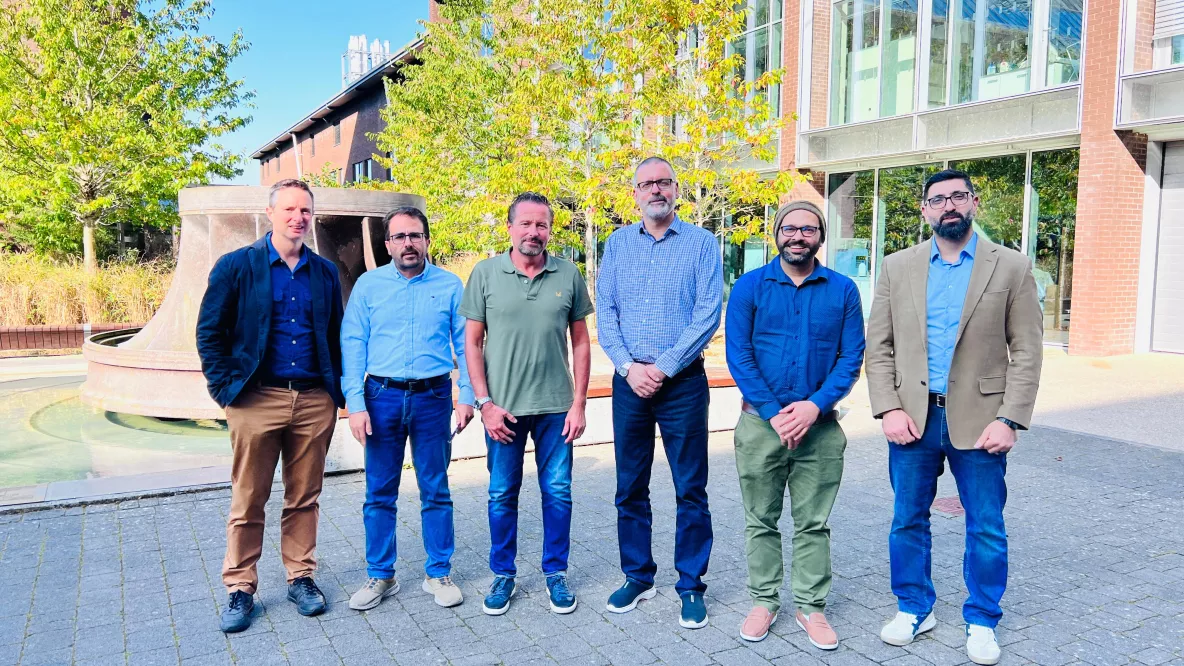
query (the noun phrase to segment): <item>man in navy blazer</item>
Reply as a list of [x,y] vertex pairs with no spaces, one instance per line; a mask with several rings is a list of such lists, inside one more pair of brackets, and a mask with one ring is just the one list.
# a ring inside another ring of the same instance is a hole
[[263,550],[264,512],[278,460],[283,459],[284,501],[281,522],[281,553],[287,573],[288,596],[303,616],[317,615],[325,610],[325,599],[313,580],[318,516],[326,455],[339,409],[345,405],[340,388],[341,367],[340,330],[343,313],[342,293],[336,265],[307,249],[302,240],[312,225],[313,195],[306,182],[284,179],[271,188],[266,212],[273,229],[256,243],[223,255],[212,268],[197,320],[197,347],[211,397],[225,409],[232,445],[232,496],[222,577],[230,598],[222,614],[222,631],[235,632],[249,628],[258,579],[256,564]]

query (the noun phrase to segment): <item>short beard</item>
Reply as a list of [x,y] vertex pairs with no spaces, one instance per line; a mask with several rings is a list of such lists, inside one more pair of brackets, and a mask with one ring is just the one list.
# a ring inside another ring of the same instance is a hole
[[[647,202],[643,209],[643,217],[648,220],[663,220],[671,215],[674,209],[673,202],[668,200],[664,202]],[[660,210],[655,211],[655,207]]]
[[545,244],[539,242],[539,245],[537,249],[527,247],[527,241],[522,241],[516,248],[519,253],[524,256],[533,257],[538,256],[545,251]]
[[821,244],[812,247],[808,245],[809,253],[800,256],[792,254],[789,250],[792,241],[788,241],[778,247],[778,249],[781,259],[790,265],[798,266],[811,264],[814,260]]
[[406,263],[406,262],[401,253],[399,255],[393,258],[397,268],[403,271],[409,271],[418,269],[422,269],[426,261],[426,255],[422,253],[417,254],[416,258],[413,263]]
[[955,213],[960,216],[960,221],[948,223],[944,222],[939,218],[936,222],[931,222],[931,226],[935,234],[947,240],[958,241],[965,239],[972,227],[973,223],[973,217],[959,213]]

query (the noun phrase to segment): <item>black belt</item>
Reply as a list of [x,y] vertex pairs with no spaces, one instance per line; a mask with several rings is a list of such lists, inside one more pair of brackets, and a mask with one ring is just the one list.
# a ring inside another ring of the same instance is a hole
[[323,380],[291,380],[279,378],[261,378],[259,381],[260,386],[298,391],[305,391],[323,388],[324,386]]
[[941,408],[945,408],[947,403],[947,398],[946,394],[930,392],[929,395],[929,403]]
[[401,380],[371,375],[368,378],[378,383],[384,387],[413,392],[422,392],[445,384],[449,382],[452,377],[448,373],[424,379]]

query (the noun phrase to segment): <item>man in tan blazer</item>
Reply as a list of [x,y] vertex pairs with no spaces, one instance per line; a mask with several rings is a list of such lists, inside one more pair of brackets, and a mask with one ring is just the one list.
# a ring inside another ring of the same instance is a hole
[[881,638],[891,645],[906,645],[936,624],[932,611],[936,597],[931,578],[930,509],[945,460],[949,462],[966,514],[965,581],[970,595],[963,608],[969,658],[977,664],[995,664],[1001,656],[994,630],[1002,614],[999,604],[1007,578],[1007,540],[1004,523],[1006,453],[1015,445],[1016,431],[1030,424],[1042,363],[1042,318],[1029,260],[1018,252],[996,244],[974,232],[973,221],[980,202],[966,173],[948,170],[931,176],[923,189],[921,213],[935,231],[933,239],[887,257],[883,262],[868,324],[866,364],[872,412],[881,421],[888,442],[890,475],[895,497],[890,544],[891,581],[900,612],[882,629]]

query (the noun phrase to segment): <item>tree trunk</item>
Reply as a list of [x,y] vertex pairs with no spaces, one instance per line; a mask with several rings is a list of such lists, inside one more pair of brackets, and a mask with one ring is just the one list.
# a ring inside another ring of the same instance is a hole
[[87,274],[93,274],[97,272],[97,261],[94,236],[95,225],[95,221],[92,217],[87,217],[82,220],[83,226],[83,243],[84,267]]
[[598,249],[598,236],[589,211],[585,211],[585,218],[586,222],[584,235],[586,276],[587,287],[590,296],[595,304],[596,284],[596,277],[598,273],[599,262]]

